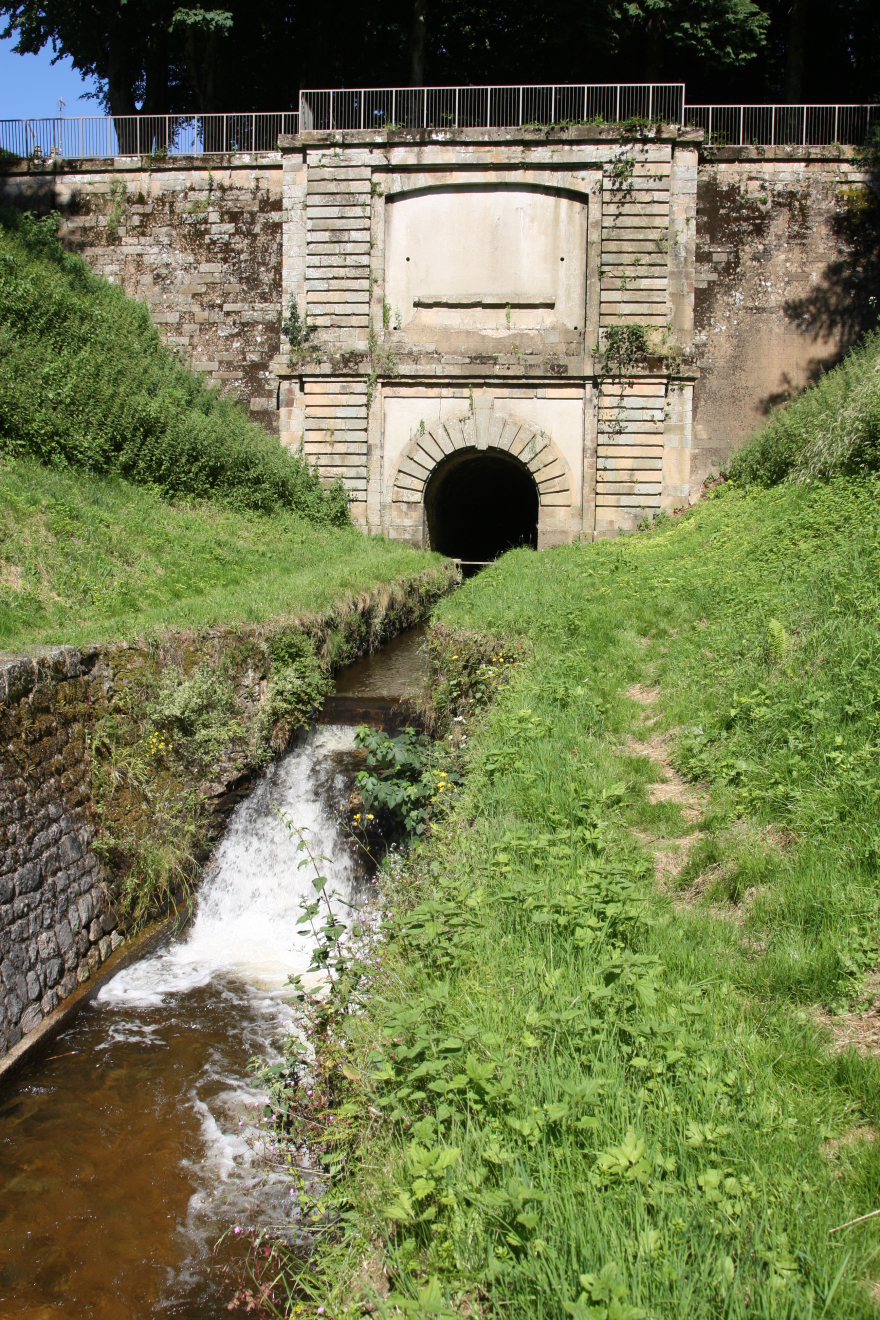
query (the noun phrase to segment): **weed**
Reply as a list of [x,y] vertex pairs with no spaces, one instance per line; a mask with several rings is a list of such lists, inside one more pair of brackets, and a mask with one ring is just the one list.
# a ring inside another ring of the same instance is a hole
[[282,332],[290,344],[288,357],[290,369],[294,371],[298,370],[307,363],[320,361],[320,354],[317,347],[313,342],[315,330],[308,320],[308,314],[301,315],[296,298],[294,295],[290,301],[287,317],[282,321]]

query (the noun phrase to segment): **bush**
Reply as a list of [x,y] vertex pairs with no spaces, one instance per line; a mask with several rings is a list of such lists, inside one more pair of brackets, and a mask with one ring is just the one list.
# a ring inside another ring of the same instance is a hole
[[269,651],[272,666],[265,696],[258,713],[256,731],[257,756],[267,763],[272,754],[282,754],[298,728],[306,727],[332,687],[330,675],[322,666],[309,639],[301,634],[287,634],[275,639]]
[[239,403],[221,396],[165,348],[145,306],[92,273],[79,257],[65,252],[56,235],[58,216],[41,219],[0,209],[0,451],[15,456],[35,456],[47,465],[75,467],[94,473],[116,472],[134,482],[153,486],[164,496],[214,500],[238,509],[267,512],[280,507],[293,509],[315,522],[342,525],[349,520],[347,495],[340,481],[326,489],[302,455],[292,455],[258,425],[248,420]]
[[738,485],[772,486],[784,481],[808,481],[842,475],[863,475],[880,470],[880,332],[875,332],[849,353],[844,360],[791,403],[775,413],[765,428],[731,459],[727,476]]
[[208,766],[228,747],[242,735],[242,725],[234,718],[234,698],[231,681],[207,667],[202,667],[185,676],[172,665],[165,669],[145,712],[145,728],[150,731],[146,741],[146,751],[152,756],[176,755],[181,761],[194,766]]

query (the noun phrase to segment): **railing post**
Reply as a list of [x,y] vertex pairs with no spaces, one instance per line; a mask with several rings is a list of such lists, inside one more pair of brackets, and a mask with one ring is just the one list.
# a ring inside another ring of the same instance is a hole
[[359,94],[360,98],[360,125],[362,131],[364,127],[364,89],[361,89]]
[[713,112],[713,108],[710,104],[709,109],[709,145],[713,144],[712,143],[712,132]]
[[252,112],[252,144],[251,148],[252,152],[256,152],[256,117],[255,112]]
[[424,88],[423,115],[423,127],[427,127],[427,87]]
[[80,159],[84,159],[84,121],[82,115],[80,118],[80,147],[81,145]]
[[460,89],[456,85],[455,92],[455,129],[458,130],[459,126],[459,93]]
[[107,121],[108,131],[108,156],[112,157],[113,154],[112,149],[112,117],[108,117]]
[[620,84],[616,84],[616,99],[615,122],[619,123],[620,119]]
[[491,110],[491,87],[487,87],[487,114],[486,127],[490,128]]
[[740,117],[739,140],[739,145],[743,146],[744,106],[740,105]]
[[555,85],[553,85],[551,89],[551,115],[550,120],[551,126],[555,121]]
[[838,140],[838,127],[839,105],[835,105],[834,124],[834,140],[835,144]]
[[803,124],[802,145],[806,145],[806,131],[807,111],[807,107],[805,104],[803,114]]
[[396,89],[392,89],[392,124],[396,124]]
[[653,84],[649,84],[649,95],[648,118],[650,120],[652,119],[653,111]]
[[771,146],[775,146],[775,115],[776,107],[774,103],[771,109]]
[[330,94],[330,131],[333,132],[333,92],[331,89]]
[[523,88],[520,84],[519,93],[519,127],[522,127],[523,120],[522,117],[523,93]]

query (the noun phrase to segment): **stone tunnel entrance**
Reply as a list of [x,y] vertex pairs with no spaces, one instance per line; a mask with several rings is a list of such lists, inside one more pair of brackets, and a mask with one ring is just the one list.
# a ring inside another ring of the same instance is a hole
[[539,499],[534,479],[526,466],[511,455],[495,450],[486,451],[469,448],[453,453],[433,471],[425,492],[425,504],[430,548],[440,553],[467,561],[490,561],[509,549],[522,545],[537,548]]

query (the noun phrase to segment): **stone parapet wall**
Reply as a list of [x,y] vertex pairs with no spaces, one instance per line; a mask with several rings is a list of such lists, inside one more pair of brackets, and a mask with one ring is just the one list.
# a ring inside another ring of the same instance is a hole
[[146,302],[167,343],[208,380],[246,403],[257,420],[277,431],[276,380],[272,367],[281,339],[282,171],[279,153],[211,158],[176,158],[170,161],[122,157],[112,163],[78,162],[27,164],[0,175],[0,202],[16,207],[59,211],[64,218],[60,236],[67,246],[81,253],[92,268],[132,296]]

